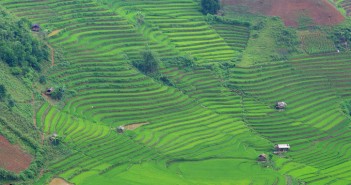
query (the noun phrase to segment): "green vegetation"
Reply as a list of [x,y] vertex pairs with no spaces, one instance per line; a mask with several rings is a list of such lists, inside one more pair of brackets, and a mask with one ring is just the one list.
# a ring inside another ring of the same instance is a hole
[[[48,58],[48,52],[46,46],[43,45],[43,43],[34,38],[29,31],[31,23],[25,19],[17,20],[11,16],[2,9],[0,9],[0,20],[1,26],[0,39],[0,60],[6,62],[9,66],[13,67],[20,66],[23,71],[26,67],[30,67],[40,72],[40,63]],[[21,74],[21,69],[17,67],[15,74]]]
[[5,99],[6,95],[6,87],[5,89],[4,85],[0,85],[0,101]]
[[218,0],[201,0],[202,13],[206,15],[207,14],[216,14],[219,9],[220,9],[220,5]]
[[325,53],[332,52],[336,52],[336,50],[337,50],[333,41],[333,40],[328,38],[326,33],[324,33],[320,31],[300,31],[299,34],[299,36],[301,40],[302,47],[305,51],[306,53],[311,54]]
[[[28,169],[18,174],[0,169],[1,183],[47,184],[54,177],[60,177],[72,183],[79,184],[200,184],[350,184],[350,114],[350,53],[343,51],[336,53],[332,35],[341,38],[340,32],[347,37],[347,26],[286,28],[279,17],[268,17],[225,11],[225,16],[216,16],[218,1],[168,0],[92,0],[42,1],[2,0],[0,5],[16,16],[40,24],[45,32],[57,33],[45,38],[48,45],[54,48],[54,64],[39,61],[48,59],[45,45],[39,45],[46,58],[35,52],[28,54],[36,58],[41,70],[35,71],[24,57],[11,67],[6,61],[0,63],[0,96],[4,101],[0,101],[0,133],[13,143],[19,144],[32,155],[34,160]],[[275,143],[289,143],[292,148],[288,153],[273,156],[272,151]],[[14,26],[23,29],[23,37],[38,43],[37,33],[31,33],[28,27]],[[288,102],[288,108],[284,111],[278,111],[273,107],[278,100]],[[257,156],[265,152],[269,157],[267,162],[257,162]],[[117,133],[115,128],[122,125],[130,127],[123,133]],[[50,87],[55,89],[51,95],[44,95],[44,90]],[[200,10],[206,8],[205,16]],[[39,173],[44,168],[44,174]]]
[[142,60],[136,61],[133,62],[133,65],[142,72],[147,75],[151,75],[157,73],[158,73],[159,66],[160,61],[156,55],[156,54],[149,50],[147,50],[142,52]]

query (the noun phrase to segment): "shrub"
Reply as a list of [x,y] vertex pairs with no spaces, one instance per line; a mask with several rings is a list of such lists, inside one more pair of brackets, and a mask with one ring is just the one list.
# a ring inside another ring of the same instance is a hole
[[11,108],[15,106],[15,102],[11,97],[8,101],[8,106]]
[[39,82],[41,84],[46,84],[46,77],[42,75],[41,77],[40,75]]
[[65,91],[63,87],[61,87],[56,90],[51,94],[51,98],[55,99],[56,100],[61,100],[63,98],[64,94]]
[[164,84],[168,86],[173,86],[171,87],[175,86],[173,82],[167,77],[166,76],[162,76],[161,78],[160,76],[160,79]]
[[216,14],[217,12],[220,8],[219,1],[217,0],[201,0],[202,13],[206,15],[207,14]]
[[186,55],[188,56],[182,56],[171,58],[165,60],[166,65],[172,66],[176,66],[186,70],[186,71],[190,71],[192,69],[196,67],[196,65],[195,60],[197,60],[190,55]]
[[140,11],[138,12],[137,12],[136,16],[135,16],[137,24],[140,26],[141,25],[144,23],[144,16],[145,18],[144,13],[143,15]]
[[134,61],[133,64],[137,69],[147,75],[153,74],[157,74],[158,72],[159,65],[160,61],[156,54],[148,49],[148,50],[142,52],[142,57],[143,59],[138,61]]
[[21,68],[19,67],[15,67],[11,68],[11,73],[16,76],[21,75],[23,72]]
[[5,99],[6,95],[6,89],[4,85],[0,85],[0,101],[3,101]]

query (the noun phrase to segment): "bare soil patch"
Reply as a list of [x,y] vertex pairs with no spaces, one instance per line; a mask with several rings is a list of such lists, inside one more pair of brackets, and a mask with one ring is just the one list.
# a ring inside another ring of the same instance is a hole
[[61,178],[54,178],[54,180],[53,178],[49,184],[50,185],[74,185],[70,183],[69,183],[65,180]]
[[49,35],[48,33],[48,37],[51,37],[58,34],[61,30],[60,28],[59,30],[56,30],[52,31]]
[[1,135],[0,136],[0,167],[13,172],[18,173],[28,168],[32,160],[32,159],[31,155],[26,153],[22,151],[20,147],[16,145],[12,145],[6,138]]
[[315,24],[322,25],[333,25],[341,22],[345,19],[341,13],[327,0],[222,0],[223,6],[229,6],[234,8],[241,7],[249,12],[254,13],[259,13],[264,15],[273,16],[278,16],[282,18],[286,26],[298,26],[298,20],[303,16],[307,16],[311,18]]
[[126,125],[123,127],[127,130],[132,130],[137,129],[137,128],[147,124],[149,124],[149,122],[144,122],[140,123],[135,123],[127,125]]

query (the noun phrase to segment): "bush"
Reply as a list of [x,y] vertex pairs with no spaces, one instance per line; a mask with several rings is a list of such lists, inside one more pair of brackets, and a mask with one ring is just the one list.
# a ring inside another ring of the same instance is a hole
[[46,84],[46,77],[44,76],[40,76],[39,81],[40,84]]
[[162,76],[161,78],[160,76],[160,79],[165,85],[173,87],[174,86],[175,86],[173,82],[167,77],[166,76]]
[[15,102],[11,97],[8,101],[8,105],[11,109],[12,108],[15,106]]
[[15,67],[11,68],[11,73],[16,76],[21,75],[23,72],[21,68],[19,67]]
[[148,50],[142,52],[142,56],[143,60],[138,61],[134,61],[133,64],[137,69],[147,75],[153,74],[157,74],[158,72],[159,65],[160,61],[156,54],[148,49]]
[[186,55],[188,56],[182,56],[166,59],[165,64],[171,66],[176,66],[186,70],[187,71],[189,71],[196,67],[196,65],[195,60],[197,60],[190,55]]
[[217,0],[201,0],[202,13],[206,15],[207,14],[216,14],[217,12],[220,8],[219,1]]
[[58,88],[57,90],[53,90],[55,91],[51,94],[51,98],[55,99],[56,100],[61,100],[63,98],[64,94],[65,91],[63,87]]
[[4,85],[0,85],[0,101],[3,101],[5,99],[6,95],[6,89]]

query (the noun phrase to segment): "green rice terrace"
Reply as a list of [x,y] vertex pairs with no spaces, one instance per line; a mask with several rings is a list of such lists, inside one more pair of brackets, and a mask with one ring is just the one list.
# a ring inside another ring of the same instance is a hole
[[[113,185],[118,184],[129,185],[220,185],[231,184],[235,185],[268,184],[276,185],[323,184],[343,185],[351,184],[351,26],[350,11],[351,1],[343,0],[322,1],[315,10],[316,16],[319,10],[337,12],[339,17],[335,22],[311,19],[314,6],[306,6],[293,25],[289,25],[280,17],[245,11],[251,9],[265,11],[266,4],[253,0],[243,5],[238,5],[236,0],[93,0],[0,0],[0,184],[68,185]],[[305,0],[303,4],[297,1],[278,11],[293,10],[316,0]]]

